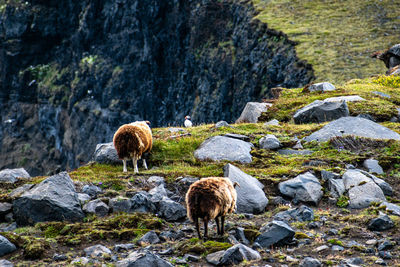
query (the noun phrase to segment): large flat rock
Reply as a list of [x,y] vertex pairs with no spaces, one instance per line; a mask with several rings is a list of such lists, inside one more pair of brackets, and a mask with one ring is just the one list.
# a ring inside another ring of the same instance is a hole
[[30,176],[28,172],[23,168],[19,168],[15,169],[5,169],[0,171],[0,182],[13,183],[15,183],[19,177],[24,178],[30,178]]
[[84,214],[81,208],[77,193],[70,177],[67,172],[63,172],[48,178],[25,193],[13,202],[13,210],[15,219],[19,225],[31,225],[38,222],[47,221],[71,221],[73,222],[80,221],[84,218]]
[[317,100],[310,104],[300,109],[295,113],[293,117],[296,124],[309,123],[319,123],[327,121],[331,121],[343,117],[349,116],[349,110],[346,101],[338,102],[333,102]]
[[243,163],[249,163],[253,160],[250,152],[253,146],[251,143],[236,139],[223,136],[216,136],[210,138],[203,142],[200,146],[194,153],[196,159],[203,160],[222,161],[220,160],[237,161]]
[[351,135],[375,139],[391,139],[400,140],[400,135],[397,133],[385,127],[370,120],[358,117],[344,117],[337,120],[331,122],[318,131],[315,132],[309,136],[304,138],[305,141],[309,142],[314,140],[320,142],[328,141],[330,138],[340,136]]

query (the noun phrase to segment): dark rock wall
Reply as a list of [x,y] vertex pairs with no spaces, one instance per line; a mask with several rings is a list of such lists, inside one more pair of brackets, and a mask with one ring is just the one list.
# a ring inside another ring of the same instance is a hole
[[210,122],[220,120],[233,121],[238,117],[246,102],[269,96],[269,89],[276,86],[297,87],[304,85],[313,79],[313,71],[310,65],[297,58],[293,42],[282,33],[273,30],[253,19],[255,12],[249,1],[185,0],[89,0],[83,1],[61,0],[32,0],[27,2],[9,1],[6,7],[0,11],[0,117],[0,168],[23,166],[34,175],[76,167],[89,160],[97,143],[111,141],[114,131],[122,124],[141,119],[151,120],[152,126],[181,125],[185,115],[191,115],[194,123]]

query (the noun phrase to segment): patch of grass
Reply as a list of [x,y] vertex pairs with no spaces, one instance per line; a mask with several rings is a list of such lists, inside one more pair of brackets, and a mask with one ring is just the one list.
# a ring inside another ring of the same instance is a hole
[[[384,73],[386,69],[383,63],[370,58],[370,54],[375,51],[385,49],[397,43],[396,27],[400,22],[400,6],[391,0],[371,1],[354,0],[350,2],[310,0],[306,2],[299,0],[290,1],[286,0],[272,0],[268,1],[252,0],[259,13],[257,19],[268,24],[268,27],[283,31],[293,40],[298,42],[297,51],[299,57],[306,60],[314,66],[317,81],[325,81],[341,82],[355,78],[364,78],[377,73]],[[355,16],[352,14],[360,14]]]
[[233,245],[229,243],[207,240],[209,241],[204,242],[197,238],[193,238],[186,240],[182,241],[176,245],[176,250],[180,252],[178,254],[183,255],[187,253],[203,254],[205,255],[222,250],[226,250],[232,246]]

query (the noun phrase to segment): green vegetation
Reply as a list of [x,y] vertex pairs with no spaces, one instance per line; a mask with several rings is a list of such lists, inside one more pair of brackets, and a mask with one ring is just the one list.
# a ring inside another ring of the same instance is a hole
[[364,1],[360,0],[346,1],[332,0],[328,1],[312,0],[307,1],[297,0],[272,0],[268,1],[258,0],[252,0],[260,14],[256,18],[268,24],[269,28],[280,30],[286,33],[289,38],[298,42],[297,51],[299,57],[306,60],[313,65],[316,72],[317,81],[325,80],[338,83],[355,78],[364,78],[374,74],[385,73],[386,69],[383,63],[369,57],[373,52],[387,48],[398,43],[397,26],[400,22],[400,5],[391,0],[373,1]]
[[[283,90],[280,98],[274,102],[274,105],[264,115],[263,120],[275,119],[287,122],[291,121],[294,114],[297,110],[317,100],[323,100],[330,97],[334,97],[352,95],[358,95],[367,101],[347,102],[351,116],[356,116],[360,114],[369,114],[379,121],[389,121],[392,117],[397,116],[397,112],[396,108],[400,101],[400,97],[398,96],[396,87],[392,87],[394,84],[399,83],[399,78],[394,77],[378,76],[380,77],[360,80],[360,79],[351,80],[334,91],[324,93],[318,92],[303,92],[301,88],[297,89]],[[373,93],[375,91],[383,92],[391,96],[391,98],[383,98]]]
[[222,250],[226,250],[232,246],[232,244],[223,242],[213,241],[209,241],[211,240],[204,242],[202,241],[197,238],[192,238],[183,241],[177,244],[176,247],[177,251],[179,251],[180,255],[183,255],[189,253],[203,254],[205,255]]

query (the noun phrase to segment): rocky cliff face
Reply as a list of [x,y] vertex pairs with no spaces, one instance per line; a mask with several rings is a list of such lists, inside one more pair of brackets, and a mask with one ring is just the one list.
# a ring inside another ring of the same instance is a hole
[[238,117],[246,102],[269,96],[269,89],[276,86],[299,87],[313,79],[313,71],[310,65],[297,59],[293,43],[282,33],[269,29],[266,25],[253,20],[255,12],[250,2],[204,0],[200,1],[162,0],[89,0],[83,1],[61,0],[32,0],[27,2],[11,1],[0,1],[0,101],[1,105],[0,144],[0,168],[22,166],[29,170],[32,175],[78,167],[80,163],[88,161],[97,143],[111,141],[113,133],[121,124],[142,119],[150,120],[153,126],[162,126],[170,124],[181,124],[185,115],[191,115],[195,123],[223,120],[232,121]]

